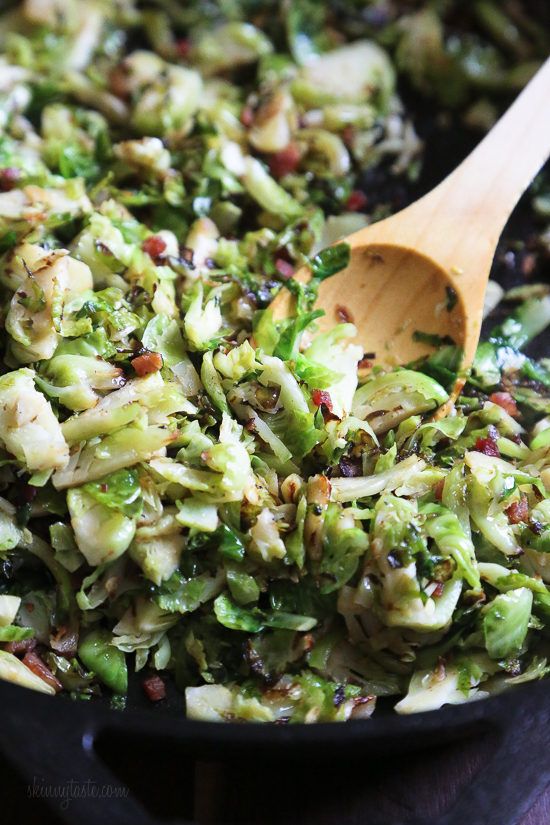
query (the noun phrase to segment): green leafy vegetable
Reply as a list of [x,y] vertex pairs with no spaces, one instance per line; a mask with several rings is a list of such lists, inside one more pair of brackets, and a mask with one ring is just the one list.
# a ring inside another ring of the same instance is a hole
[[520,652],[527,633],[533,598],[531,591],[526,588],[519,588],[496,596],[494,600],[485,609],[483,615],[483,631],[486,648],[492,658],[501,659],[516,655]]
[[313,277],[322,281],[347,267],[349,263],[351,250],[347,243],[339,243],[320,252],[312,259],[311,268]]

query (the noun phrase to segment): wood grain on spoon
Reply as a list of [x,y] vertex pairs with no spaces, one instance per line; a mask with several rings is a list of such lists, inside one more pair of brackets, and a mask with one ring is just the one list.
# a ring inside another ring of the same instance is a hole
[[[321,329],[328,329],[338,322],[342,307],[349,311],[358,330],[358,337],[365,351],[376,353],[376,364],[391,366],[408,362],[434,349],[412,336],[415,331],[452,338],[463,350],[463,368],[471,365],[479,339],[485,291],[496,246],[503,228],[519,198],[550,154],[550,58],[537,73],[500,120],[463,163],[430,193],[397,214],[350,235],[351,257],[349,267],[321,283],[317,305],[327,313],[319,322]],[[272,304],[275,318],[286,317],[292,309],[290,292],[283,289]],[[301,281],[309,279],[309,271],[302,269],[296,276]]]

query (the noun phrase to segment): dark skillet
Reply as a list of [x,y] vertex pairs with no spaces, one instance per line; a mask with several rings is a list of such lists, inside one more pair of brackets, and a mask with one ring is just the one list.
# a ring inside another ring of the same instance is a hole
[[[430,825],[515,825],[550,781],[550,691],[548,682],[531,683],[491,699],[402,718],[381,707],[370,720],[345,723],[289,726],[202,723],[185,720],[183,697],[170,684],[168,698],[156,708],[142,697],[140,676],[131,682],[128,708],[125,712],[109,710],[107,701],[73,702],[66,698],[52,699],[0,682],[0,706],[4,710],[0,730],[0,756],[32,787],[37,781],[41,788],[64,788],[70,780],[76,789],[67,807],[52,799],[51,804],[61,821],[76,825],[150,825],[157,822],[131,793],[123,798],[98,798],[88,785],[124,787],[107,765],[109,753],[120,753],[121,742],[138,762],[144,754],[174,752],[179,763],[173,766],[173,783],[185,782],[183,760],[242,760],[244,771],[247,763],[272,760],[299,771],[310,770],[349,758],[355,762],[425,748],[474,734],[479,741],[492,736],[498,738],[494,754],[460,794],[451,811]],[[366,173],[363,183],[371,205],[376,201],[398,209],[432,187],[467,154],[480,136],[454,125],[441,132],[433,106],[407,100],[409,110],[417,113],[417,128],[427,144],[424,172],[414,187],[377,169]],[[529,199],[525,197],[506,228],[492,275],[507,288],[523,281],[525,255],[529,255],[529,240],[538,232],[529,208]],[[266,771],[266,794],[277,794],[277,777],[272,764]],[[507,254],[506,240],[526,240],[528,249],[515,255]],[[550,354],[543,335],[531,350],[532,355]],[[530,280],[541,280],[543,273],[535,270]],[[423,820],[415,819],[409,825],[422,825]],[[147,768],[155,776],[155,763]]]
[[[265,804],[278,788],[277,765],[326,777],[329,764],[338,765],[342,760],[365,765],[386,755],[415,751],[414,759],[423,759],[420,750],[474,734],[480,745],[486,737],[497,738],[494,754],[471,782],[462,790],[452,809],[437,820],[430,819],[431,825],[516,825],[550,781],[550,703],[546,681],[520,687],[495,698],[406,717],[380,715],[370,720],[328,724],[284,726],[195,722],[184,719],[181,696],[177,708],[111,711],[98,703],[84,703],[46,697],[4,683],[0,685],[0,701],[4,710],[0,739],[1,756],[28,782],[27,789],[66,789],[68,782],[73,783],[70,804],[66,809],[55,799],[49,801],[61,821],[74,825],[152,825],[162,822],[149,814],[135,796],[95,798],[90,787],[124,789],[119,776],[125,774],[124,766],[115,761],[116,775],[107,765],[109,751],[120,751],[121,743],[136,762],[166,750],[172,755],[171,782],[186,784],[189,759],[243,763],[243,779],[250,763],[265,763]],[[156,765],[150,762],[142,773],[151,773],[154,781]],[[423,825],[424,819],[407,820],[407,825]],[[190,819],[177,819],[178,825],[191,825]],[[300,820],[288,820],[281,825],[293,825]],[[342,816],[346,803],[342,798]]]

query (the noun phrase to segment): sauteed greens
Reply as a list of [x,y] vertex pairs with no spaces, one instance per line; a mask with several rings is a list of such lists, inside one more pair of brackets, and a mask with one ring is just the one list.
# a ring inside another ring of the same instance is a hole
[[[317,284],[346,266],[348,247],[329,243],[396,208],[422,165],[422,143],[396,91],[396,81],[440,107],[448,123],[483,130],[534,71],[547,49],[545,34],[517,2],[435,3],[347,2],[133,2],[129,0],[26,0],[7,4],[0,22],[0,273],[1,294],[0,455],[0,678],[48,693],[65,691],[82,700],[105,691],[121,707],[134,670],[153,702],[175,681],[193,719],[312,722],[370,716],[380,696],[403,714],[476,699],[546,674],[550,645],[550,362],[531,360],[521,349],[550,323],[550,289],[535,282],[505,294],[512,311],[481,344],[470,379],[447,417],[433,418],[454,384],[461,356],[451,340],[435,341],[432,357],[386,372],[354,343],[353,296],[343,295],[339,323],[329,334],[315,332]],[[281,287],[294,291],[297,315],[275,323],[268,304]],[[543,230],[521,264],[528,275],[550,241]],[[534,205],[542,217],[550,215],[549,196],[539,184]],[[308,261],[314,276],[307,288],[293,280],[295,270]],[[498,304],[503,291],[492,283],[489,303]]]

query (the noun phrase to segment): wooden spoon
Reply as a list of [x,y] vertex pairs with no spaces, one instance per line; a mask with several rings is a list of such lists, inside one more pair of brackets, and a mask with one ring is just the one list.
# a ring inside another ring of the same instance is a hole
[[[434,349],[413,337],[415,331],[451,337],[463,350],[463,368],[471,365],[479,339],[485,291],[498,239],[517,201],[550,154],[550,58],[536,74],[496,125],[465,160],[432,191],[399,213],[352,234],[346,239],[352,249],[349,267],[321,283],[317,305],[327,312],[318,322],[321,329],[329,329],[347,313],[357,327],[359,340],[365,352],[375,352],[375,364],[392,366],[409,362]],[[276,319],[288,316],[293,305],[289,290],[282,289],[272,305]],[[310,273],[306,267],[296,274],[298,280],[309,281]]]

